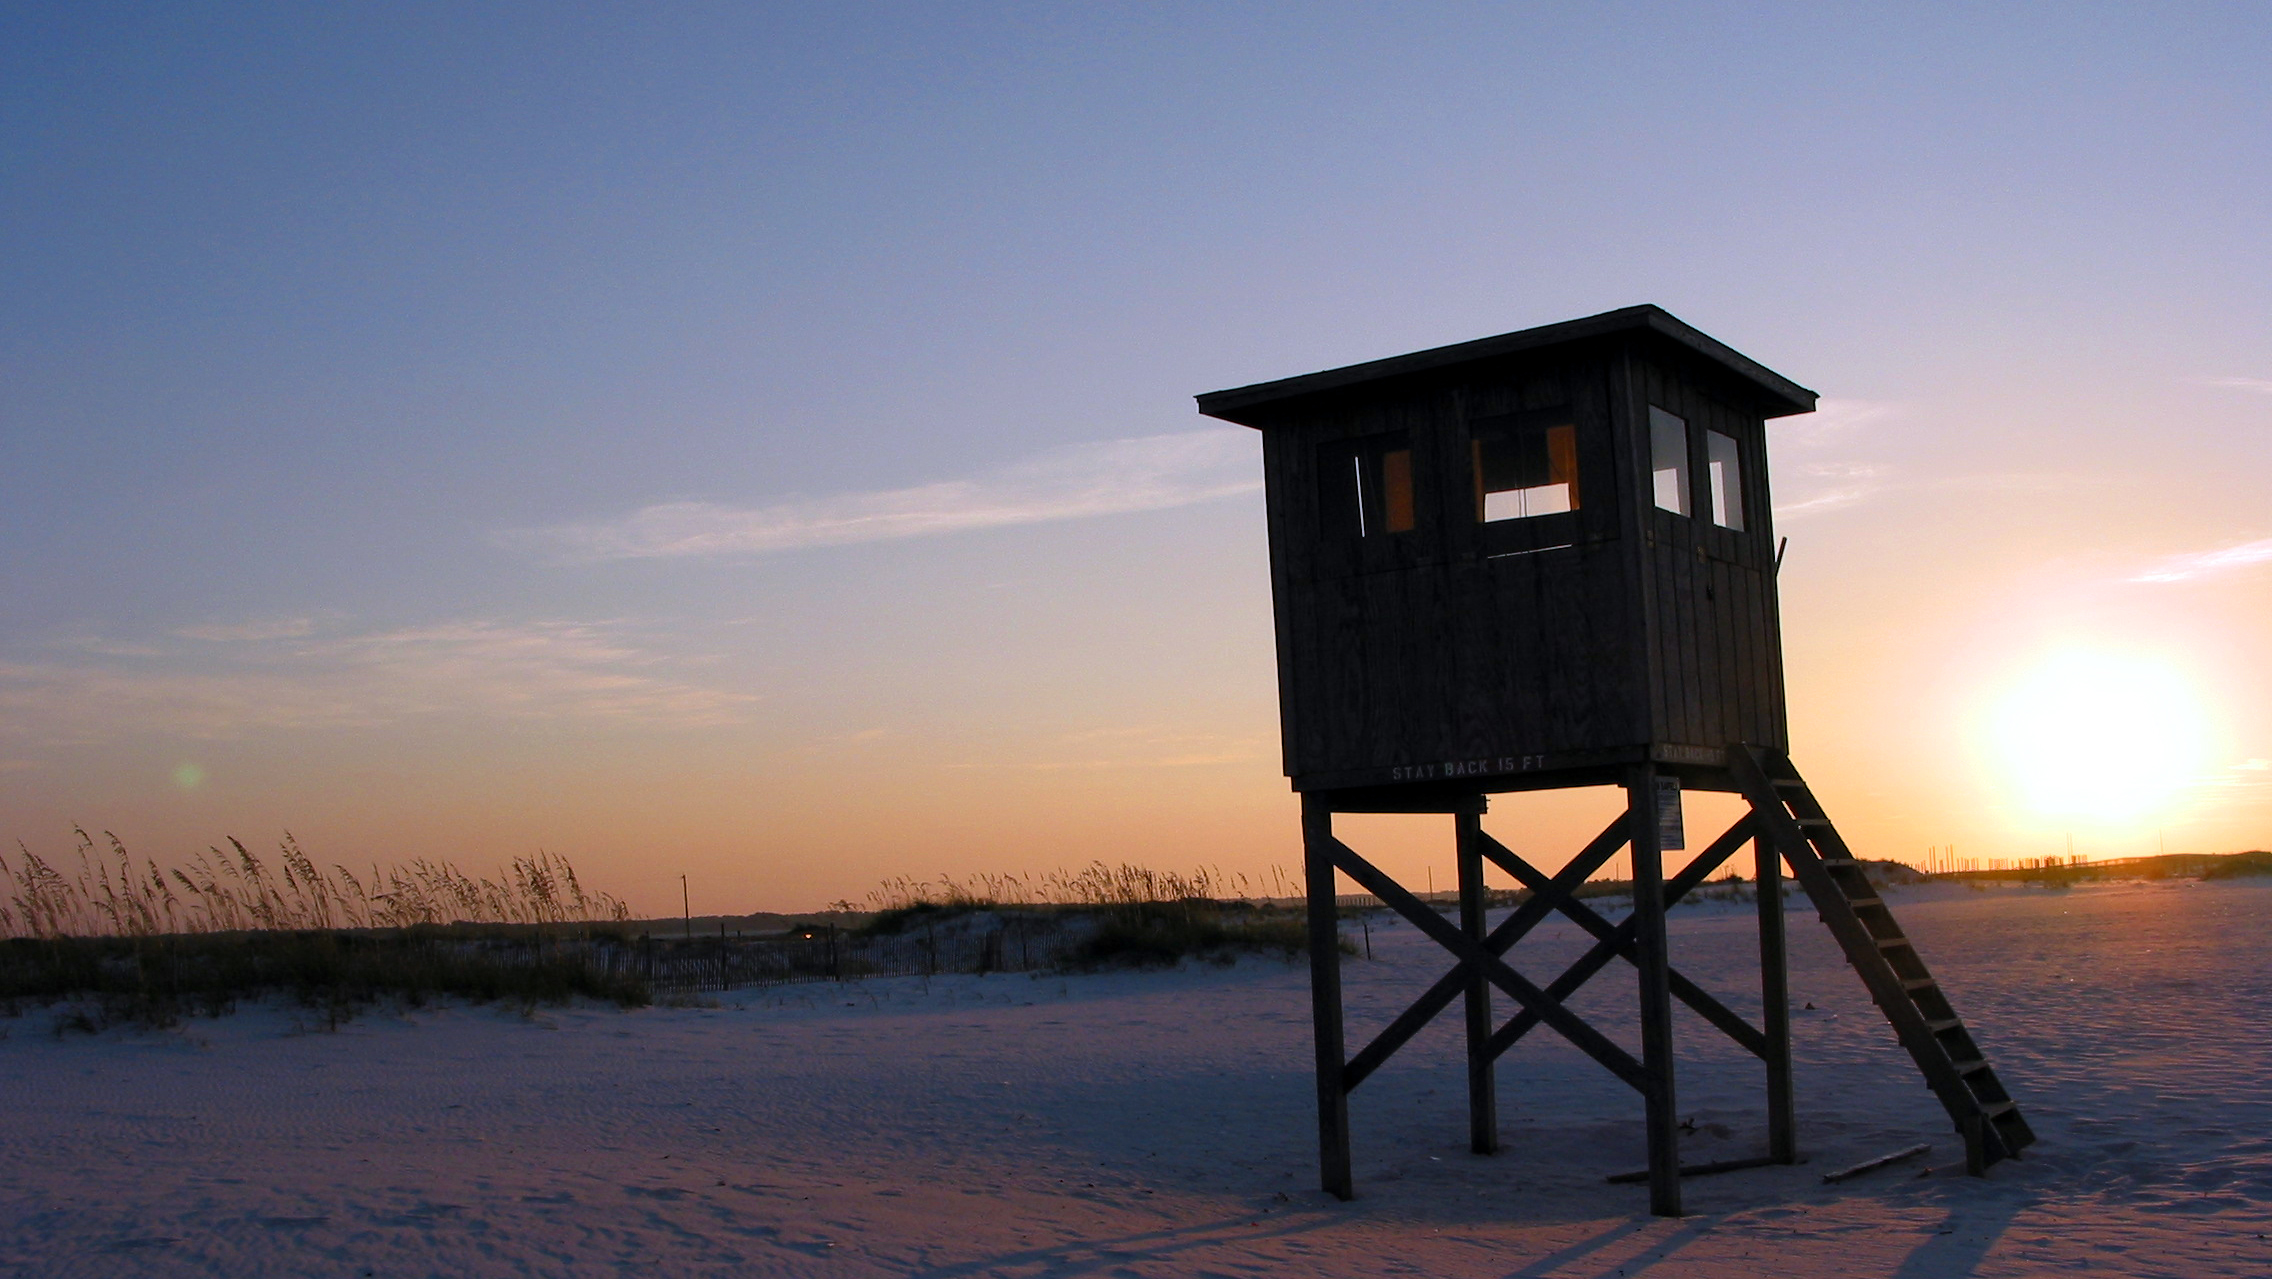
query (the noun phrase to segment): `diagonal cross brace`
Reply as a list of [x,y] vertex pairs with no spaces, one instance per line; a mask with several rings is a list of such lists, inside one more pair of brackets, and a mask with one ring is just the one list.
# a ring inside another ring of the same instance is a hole
[[[1544,990],[1557,1004],[1568,999],[1615,956],[1634,957],[1635,920],[1613,925],[1563,892],[1554,905],[1601,940]],[[1767,1037],[1676,971],[1670,974],[1671,991],[1748,1051],[1765,1059],[1769,1050]],[[1668,908],[1698,885],[1741,845],[1756,835],[1749,814],[1738,821],[1665,886],[1664,901]],[[1532,889],[1534,902],[1542,899],[1558,887],[1486,834],[1482,851],[1496,864]],[[1539,1024],[1540,1019],[1527,1007],[1492,1035],[1486,1045],[1486,1055],[1496,1058]]]
[[[1343,1076],[1344,1090],[1353,1090],[1463,992],[1469,967],[1464,958],[1345,1064]],[[1560,894],[1576,887],[1624,847],[1627,840],[1628,821],[1622,814],[1572,859],[1552,880]],[[1536,892],[1487,935],[1483,947],[1496,957],[1503,955],[1555,910],[1555,897]]]
[[1329,836],[1323,841],[1332,864],[1467,964],[1478,967],[1490,981],[1638,1091],[1648,1092],[1650,1082],[1640,1062],[1485,949],[1339,840]]

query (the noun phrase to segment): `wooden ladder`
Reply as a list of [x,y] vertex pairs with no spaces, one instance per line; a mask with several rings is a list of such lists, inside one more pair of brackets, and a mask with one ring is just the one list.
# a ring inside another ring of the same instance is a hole
[[1759,828],[1786,861],[1946,1110],[1966,1144],[1967,1170],[1975,1176],[2033,1142],[2034,1134],[1942,990],[1787,755],[1760,747],[1742,746],[1729,749],[1730,768],[1759,819]]

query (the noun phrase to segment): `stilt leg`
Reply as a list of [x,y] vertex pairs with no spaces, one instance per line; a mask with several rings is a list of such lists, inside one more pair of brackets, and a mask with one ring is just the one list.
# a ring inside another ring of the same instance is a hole
[[1305,880],[1315,1043],[1322,1189],[1343,1201],[1353,1197],[1347,1097],[1344,1081],[1345,1052],[1334,868],[1328,850],[1332,834],[1332,814],[1322,803],[1305,795],[1303,801]]
[[1792,1077],[1791,1034],[1781,856],[1767,839],[1754,840],[1764,1030],[1766,1041],[1767,1116],[1769,1157],[1777,1163],[1796,1163],[1795,1107]]
[[[1465,989],[1465,1011],[1472,1152],[1479,1154],[1493,1154],[1499,1149],[1494,1070],[1487,1046],[1493,1030],[1490,982],[1479,969],[1469,969]],[[1457,838],[1457,868],[1462,930],[1469,940],[1480,947],[1486,934],[1483,862],[1479,844],[1480,816],[1474,813],[1455,814]]]
[[1653,766],[1642,765],[1629,770],[1626,782],[1632,868],[1633,909],[1644,1069],[1648,1084],[1645,1095],[1651,1213],[1661,1216],[1682,1215],[1671,1015],[1669,961],[1664,909],[1662,863]]

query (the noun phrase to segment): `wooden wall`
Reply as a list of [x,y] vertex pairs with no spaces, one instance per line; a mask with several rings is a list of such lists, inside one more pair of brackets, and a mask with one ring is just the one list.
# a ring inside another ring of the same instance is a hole
[[[1767,477],[1764,421],[1716,391],[1720,380],[1709,369],[1662,357],[1632,360],[1645,440],[1647,407],[1655,404],[1689,422],[1694,487],[1689,518],[1647,506],[1642,550],[1651,587],[1652,741],[1702,746],[1740,742],[1788,748],[1777,598],[1773,582],[1775,550]],[[1712,522],[1703,464],[1704,431],[1717,431],[1740,441],[1746,528],[1740,532],[1719,528]]]

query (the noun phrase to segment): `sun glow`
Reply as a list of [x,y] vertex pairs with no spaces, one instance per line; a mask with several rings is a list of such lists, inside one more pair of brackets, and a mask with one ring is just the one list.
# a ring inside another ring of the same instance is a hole
[[2069,651],[2053,656],[2032,670],[1994,705],[1990,719],[1991,736],[2000,760],[2028,806],[2041,815],[2107,821],[2136,820],[2165,805],[2201,773],[2207,754],[2208,723],[2198,694],[2176,670],[2154,659],[2096,651]]

